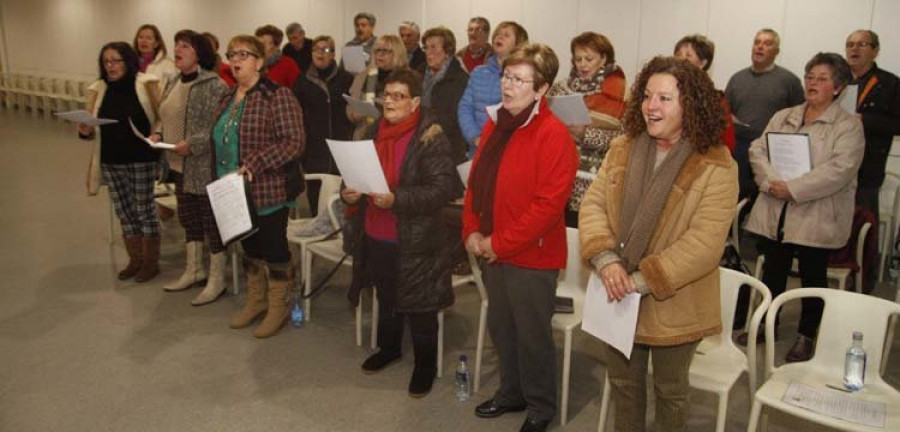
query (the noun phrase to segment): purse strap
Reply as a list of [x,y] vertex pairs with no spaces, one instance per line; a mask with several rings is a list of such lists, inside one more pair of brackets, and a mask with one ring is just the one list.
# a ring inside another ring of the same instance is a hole
[[[302,299],[309,299],[317,297],[324,289],[327,283],[334,275],[343,264],[350,254],[345,253],[337,263],[333,267],[325,277],[325,278],[318,283],[316,285],[309,293],[301,296]],[[331,240],[342,231],[341,226],[327,235],[322,239],[311,243],[318,243]],[[311,278],[311,274],[306,276]]]

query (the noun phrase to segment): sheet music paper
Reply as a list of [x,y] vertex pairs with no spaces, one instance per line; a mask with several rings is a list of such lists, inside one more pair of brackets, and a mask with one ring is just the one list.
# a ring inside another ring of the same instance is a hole
[[175,148],[175,145],[162,142],[154,142],[150,140],[141,133],[129,118],[129,123],[132,130],[135,135],[152,147],[158,149],[163,149],[170,150]]
[[92,114],[85,110],[74,110],[76,111],[56,112],[54,115],[71,122],[80,123],[90,126],[99,126],[101,125],[117,123],[119,121],[112,119],[99,119],[93,116]]
[[375,149],[374,141],[370,140],[356,141],[342,141],[326,139],[326,141],[338,167],[345,184],[363,194],[376,193],[386,193],[390,192],[388,185]]
[[350,107],[353,112],[361,116],[376,118],[382,116],[373,102],[357,99],[345,94],[343,97]]
[[806,409],[827,416],[850,422],[868,426],[885,428],[886,404],[861,400],[853,395],[842,393],[826,388],[818,389],[803,384],[791,382],[782,399],[785,403]]
[[344,69],[352,74],[358,73],[365,69],[368,58],[368,54],[364,50],[362,46],[358,45],[356,46],[347,46],[343,47],[343,51],[342,60]]
[[811,170],[811,161],[809,136],[805,134],[775,133],[770,132],[766,135],[768,147],[768,154],[770,162],[776,171],[777,171],[784,181],[792,180],[800,177]]
[[603,341],[620,352],[629,360],[633,347],[641,295],[636,293],[629,294],[620,301],[609,301],[605,286],[596,273],[592,272],[588,284],[583,311],[582,324],[582,330]]
[[472,164],[472,160],[470,160],[457,165],[457,171],[462,181],[464,186],[468,187],[468,181]]
[[206,186],[210,202],[222,241],[226,244],[244,234],[252,232],[253,228],[247,196],[245,191],[244,178],[236,173],[230,173]]
[[590,125],[591,121],[589,113],[584,101],[583,95],[579,94],[566,95],[547,97],[548,106],[560,120],[567,125]]
[[842,92],[839,99],[839,103],[842,108],[848,112],[852,114],[856,114],[858,93],[859,87],[857,83],[852,85],[847,85],[845,89]]

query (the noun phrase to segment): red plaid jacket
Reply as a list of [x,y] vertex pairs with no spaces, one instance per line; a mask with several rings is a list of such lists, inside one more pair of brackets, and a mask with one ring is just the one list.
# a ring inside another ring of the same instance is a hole
[[[239,165],[247,167],[254,177],[250,185],[251,196],[257,209],[286,202],[292,197],[287,196],[285,185],[287,177],[286,169],[291,167],[299,169],[299,165],[292,163],[298,160],[305,145],[305,133],[303,128],[301,107],[289,89],[278,85],[266,78],[262,78],[245,96],[246,103],[240,120],[239,133]],[[236,88],[226,93],[221,100],[215,115],[216,120],[226,111],[236,92]],[[216,172],[214,164],[216,164],[215,145],[212,145],[212,173]]]

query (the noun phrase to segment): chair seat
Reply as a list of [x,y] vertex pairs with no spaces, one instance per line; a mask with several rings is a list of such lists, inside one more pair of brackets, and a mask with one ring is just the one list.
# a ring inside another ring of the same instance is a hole
[[572,330],[581,323],[584,303],[585,291],[582,289],[573,289],[560,283],[557,289],[556,296],[573,298],[574,313],[554,313],[552,320],[552,327],[559,330],[568,331]]
[[824,384],[841,385],[841,377],[828,374],[816,370],[812,370],[803,363],[785,365],[775,372],[756,393],[756,398],[766,405],[774,407],[779,410],[809,420],[822,420],[820,424],[839,429],[857,431],[893,431],[900,430],[900,412],[895,408],[900,407],[900,392],[882,382],[867,383],[863,391],[851,395],[856,399],[864,401],[886,402],[885,428],[871,427],[835,418],[822,416],[810,417],[810,411],[784,402],[782,398],[791,383],[801,383],[813,388],[846,396],[850,394],[827,388]]
[[727,392],[748,368],[746,355],[731,344],[722,344],[712,340],[721,337],[717,335],[703,340],[699,346],[690,366],[690,383],[692,387],[711,392]]
[[[331,239],[333,240],[328,240],[310,243],[307,246],[309,253],[326,259],[335,262],[339,261],[343,258],[345,254],[343,250],[343,239]],[[350,261],[349,260],[344,262],[345,264]]]
[[300,234],[305,228],[311,224],[314,218],[301,218],[301,219],[288,220],[287,233],[287,240],[292,243],[304,245],[304,246],[323,239],[328,236],[326,234],[311,236],[304,236]]

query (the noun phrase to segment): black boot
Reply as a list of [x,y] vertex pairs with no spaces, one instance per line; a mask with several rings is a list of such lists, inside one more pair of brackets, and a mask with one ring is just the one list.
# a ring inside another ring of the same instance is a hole
[[438,330],[436,312],[418,314],[408,314],[409,318],[415,357],[415,365],[408,389],[409,395],[413,397],[424,397],[431,391],[437,372],[437,362]]
[[377,332],[379,351],[367,358],[364,362],[361,367],[364,372],[368,374],[372,374],[378,372],[390,364],[400,359],[402,354],[401,348],[403,327],[403,315],[397,313],[391,308],[385,305],[387,303],[380,300],[379,307],[379,316]]

